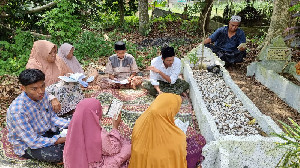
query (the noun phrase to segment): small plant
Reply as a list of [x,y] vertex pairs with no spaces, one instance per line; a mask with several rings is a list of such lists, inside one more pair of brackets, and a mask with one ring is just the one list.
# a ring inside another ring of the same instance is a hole
[[190,66],[195,68],[197,63],[198,63],[199,59],[197,56],[197,53],[195,52],[190,52],[188,55],[189,60],[191,64],[192,65]]
[[285,154],[284,154],[279,162],[276,167],[282,167],[299,168],[300,166],[300,126],[295,122],[292,119],[288,118],[292,124],[292,126],[290,126],[285,123],[281,121],[279,121],[282,125],[285,131],[285,133],[279,134],[274,133],[274,135],[280,138],[285,141],[287,141],[284,143],[277,143],[277,147],[282,148],[286,148],[287,150]]

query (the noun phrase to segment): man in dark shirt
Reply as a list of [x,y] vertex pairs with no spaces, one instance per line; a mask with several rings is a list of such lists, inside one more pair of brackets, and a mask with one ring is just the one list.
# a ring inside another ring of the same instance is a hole
[[[225,61],[225,65],[229,65],[233,63],[236,63],[243,62],[243,59],[246,55],[246,48],[245,44],[246,42],[246,38],[244,33],[243,30],[242,30],[238,28],[240,24],[241,20],[241,16],[232,16],[231,21],[230,19],[229,24],[230,25],[219,28],[208,38],[204,40],[204,42],[205,46],[211,49],[221,60]],[[213,43],[215,44],[210,44]]]

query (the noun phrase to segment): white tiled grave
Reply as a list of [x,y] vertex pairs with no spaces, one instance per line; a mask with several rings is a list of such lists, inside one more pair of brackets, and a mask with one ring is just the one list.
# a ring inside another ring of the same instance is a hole
[[[215,75],[205,70],[191,70],[187,56],[183,61],[183,72],[185,80],[190,83],[190,96],[202,135],[206,138],[207,144],[203,149],[203,154],[205,158],[202,164],[202,168],[229,168],[233,167],[250,168],[272,168],[276,166],[285,151],[283,148],[276,148],[275,142],[283,142],[278,138],[273,136],[271,133],[281,133],[282,131],[270,117],[263,114],[258,109],[253,103],[232,80],[227,70],[223,67],[224,63],[209,49],[205,48],[204,53],[205,58],[203,62],[207,65],[215,64],[220,65],[223,72],[222,76]],[[195,53],[200,57],[202,45],[192,50],[191,53]]]
[[[250,64],[247,68],[247,76],[255,76],[256,81],[257,80],[267,87],[277,95],[290,106],[297,110],[300,114],[300,86],[297,85],[288,80],[279,74],[283,68],[281,68],[285,65],[280,66],[273,64],[271,64],[270,61],[266,63],[262,62],[254,62]],[[281,67],[276,69],[275,67]]]

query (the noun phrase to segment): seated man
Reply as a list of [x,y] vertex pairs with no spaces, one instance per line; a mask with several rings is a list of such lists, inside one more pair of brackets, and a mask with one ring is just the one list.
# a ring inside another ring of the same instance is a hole
[[22,157],[30,159],[35,159],[55,163],[63,162],[63,152],[65,137],[60,137],[58,128],[68,127],[69,121],[62,118],[59,118],[53,110],[48,97],[49,96],[45,91],[45,75],[41,70],[35,69],[25,69],[19,76],[19,80],[21,84],[21,88],[23,91],[11,104],[7,112],[6,120],[9,133],[8,138],[9,142],[13,145],[14,153]]
[[165,47],[161,49],[161,51],[162,56],[155,57],[151,62],[151,66],[148,67],[147,70],[150,70],[150,82],[146,83],[144,86],[149,92],[152,95],[160,94],[164,92],[168,93],[172,93],[180,95],[181,94],[186,95],[184,92],[189,88],[189,84],[185,81],[178,78],[181,70],[181,60],[175,56],[174,48],[172,47]]
[[[230,19],[229,24],[230,25],[219,28],[208,38],[204,40],[204,43],[206,47],[211,48],[211,49],[221,60],[225,61],[225,66],[227,66],[234,63],[238,63],[243,62],[243,59],[246,55],[246,47],[244,46],[237,47],[242,43],[246,43],[246,38],[244,33],[243,30],[239,29],[238,26],[239,26],[241,21],[241,17],[239,16],[232,16],[231,21]],[[214,41],[214,45],[209,43],[213,43]]]
[[124,87],[122,88],[130,87],[136,90],[136,86],[140,85],[142,82],[142,77],[136,75],[139,70],[136,63],[135,59],[132,55],[127,53],[125,43],[121,41],[119,41],[115,43],[115,54],[109,57],[108,60],[106,67],[106,71],[109,75],[109,79],[110,79],[116,82],[124,81],[128,80],[128,84],[126,81],[124,84],[116,84],[118,88],[119,87]]

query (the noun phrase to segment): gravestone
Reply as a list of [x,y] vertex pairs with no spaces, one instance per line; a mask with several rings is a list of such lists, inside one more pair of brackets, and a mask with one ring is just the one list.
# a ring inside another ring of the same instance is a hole
[[260,54],[259,56],[259,60],[263,60],[261,61],[267,60],[284,61],[290,61],[291,59],[291,49],[287,47],[285,43],[283,38],[280,36],[278,36],[272,40],[270,45],[265,48]]
[[251,64],[247,66],[247,76],[255,76],[255,79],[267,87],[276,94],[284,101],[290,106],[297,110],[300,114],[300,87],[284,77],[280,73],[287,73],[294,76],[295,78],[300,81],[300,76],[296,74],[295,62],[291,62],[291,49],[286,46],[282,37],[278,37],[272,40],[271,44],[264,48],[260,53],[258,57],[260,61],[256,62],[252,62]]
[[278,36],[272,40],[270,45],[269,45],[262,50],[259,55],[258,58],[264,66],[275,71],[276,72],[281,72],[284,67],[286,63],[291,61],[291,49],[288,47],[286,45],[283,38],[280,36]]

